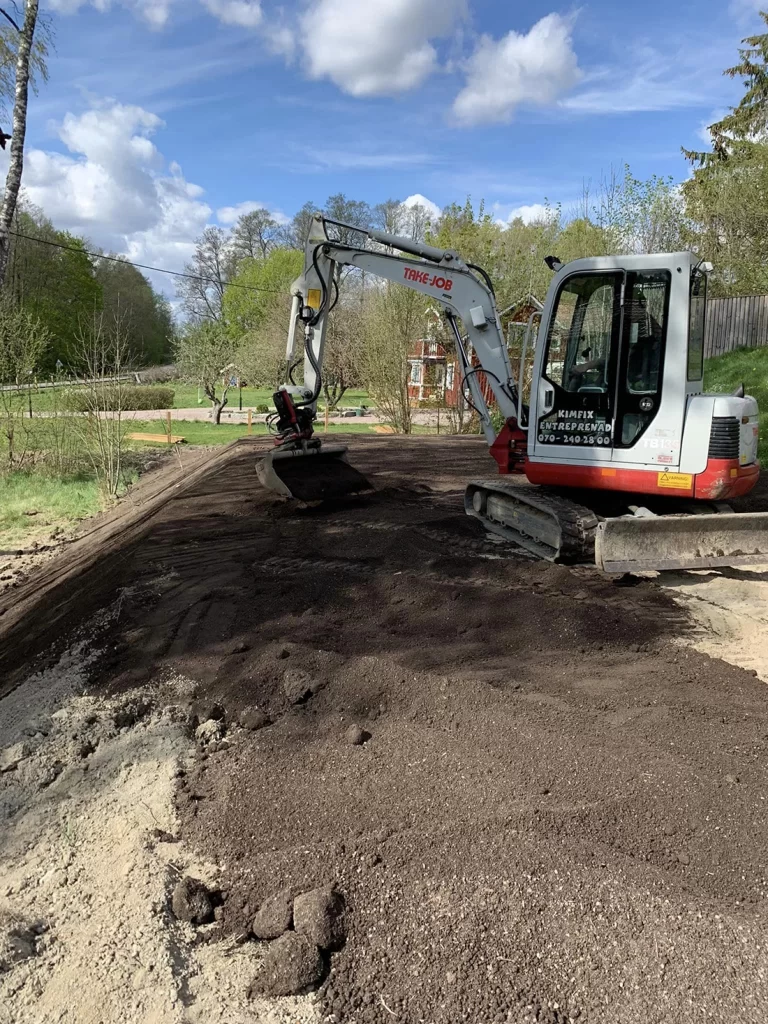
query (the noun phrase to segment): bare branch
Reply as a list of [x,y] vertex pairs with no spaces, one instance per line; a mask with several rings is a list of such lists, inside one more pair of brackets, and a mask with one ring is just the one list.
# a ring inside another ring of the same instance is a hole
[[14,19],[2,8],[0,8],[0,13],[7,19],[17,32],[21,32],[21,29]]

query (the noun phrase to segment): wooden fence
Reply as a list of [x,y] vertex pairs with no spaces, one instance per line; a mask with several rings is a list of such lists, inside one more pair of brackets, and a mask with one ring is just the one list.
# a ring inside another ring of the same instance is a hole
[[742,297],[716,298],[708,301],[705,340],[705,357],[721,355],[737,348],[767,346],[768,342],[768,294]]

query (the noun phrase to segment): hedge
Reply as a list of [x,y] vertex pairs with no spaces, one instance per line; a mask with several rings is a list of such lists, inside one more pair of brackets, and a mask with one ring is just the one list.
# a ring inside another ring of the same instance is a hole
[[[154,386],[139,386],[131,385],[113,389],[108,384],[98,398],[99,409],[114,411],[119,407],[125,411],[165,410],[174,408],[175,393],[173,389]],[[86,388],[70,391],[66,398],[66,405],[71,411],[88,412],[94,405],[93,397]]]

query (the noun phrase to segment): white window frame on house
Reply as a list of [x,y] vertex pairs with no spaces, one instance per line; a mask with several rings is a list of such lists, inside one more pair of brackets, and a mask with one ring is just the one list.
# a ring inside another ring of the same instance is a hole
[[415,360],[411,362],[410,383],[417,386],[421,386],[423,377],[423,366],[421,362]]
[[445,389],[450,392],[453,388],[454,384],[455,364],[452,362],[447,364],[445,376]]

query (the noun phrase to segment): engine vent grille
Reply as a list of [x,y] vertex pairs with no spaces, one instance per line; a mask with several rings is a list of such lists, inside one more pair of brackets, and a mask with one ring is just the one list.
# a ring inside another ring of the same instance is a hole
[[714,417],[712,423],[709,450],[709,458],[718,459],[738,459],[740,446],[740,420],[736,417]]

